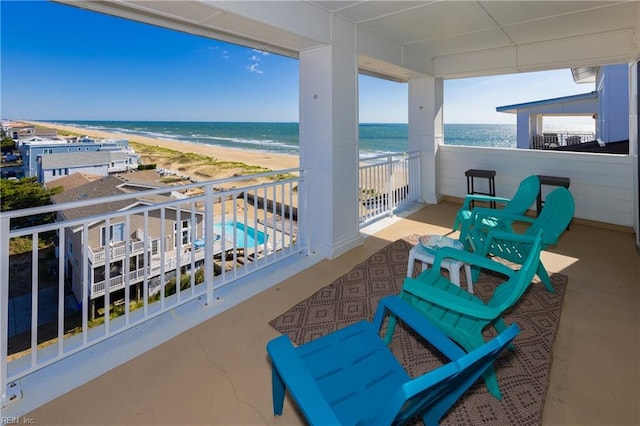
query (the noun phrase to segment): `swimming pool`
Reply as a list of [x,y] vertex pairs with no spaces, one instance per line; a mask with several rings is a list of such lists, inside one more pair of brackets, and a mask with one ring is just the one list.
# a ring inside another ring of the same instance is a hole
[[[240,222],[226,222],[223,224],[215,225],[213,230],[215,234],[221,236],[224,234],[225,239],[228,241],[234,241],[235,248],[245,248],[245,235],[246,239],[247,248],[251,248],[265,244],[268,239],[268,235]],[[235,242],[234,239],[234,230],[235,232]]]

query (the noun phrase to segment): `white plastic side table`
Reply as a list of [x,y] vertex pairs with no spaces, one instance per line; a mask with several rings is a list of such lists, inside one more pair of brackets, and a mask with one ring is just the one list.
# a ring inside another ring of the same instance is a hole
[[[470,265],[461,261],[450,259],[443,259],[441,266],[449,271],[450,279],[451,282],[459,287],[460,285],[460,270],[464,267],[467,280],[467,289],[469,293],[473,293],[473,285]],[[415,261],[418,260],[426,264],[432,265],[436,256],[433,253],[427,250],[419,243],[411,249],[409,253],[409,258],[407,270],[407,277],[412,277]]]

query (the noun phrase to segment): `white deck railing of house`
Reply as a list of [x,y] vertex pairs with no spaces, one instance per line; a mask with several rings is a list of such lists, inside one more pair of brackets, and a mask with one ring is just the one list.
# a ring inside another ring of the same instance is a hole
[[557,133],[544,133],[541,135],[534,135],[531,140],[530,147],[532,149],[554,149],[558,147],[575,145],[583,143],[591,142],[595,140],[595,134],[591,132],[559,132]]
[[381,217],[393,214],[398,209],[412,202],[418,201],[421,195],[420,182],[420,151],[413,151],[401,154],[385,155],[360,159],[359,176],[359,206],[360,212],[359,217],[360,225],[364,226]]
[[[132,200],[166,194],[167,188],[0,213],[0,389],[2,393],[1,408],[20,394],[10,390],[21,378],[121,333],[190,301],[199,300],[204,307],[213,303],[217,290],[243,277],[294,256],[308,253],[307,225],[297,213],[297,206],[304,206],[304,188],[307,171],[302,169],[290,169],[277,172],[171,187],[171,191],[193,194],[177,199],[166,197],[154,204],[142,203],[128,210],[113,211],[20,229],[12,229],[11,221],[28,216]],[[124,218],[123,253],[103,249],[100,256],[89,248],[89,229],[121,222]],[[194,225],[189,234],[191,241],[179,247],[165,247],[172,234],[167,226],[158,227],[159,236],[152,236],[151,218],[163,224],[169,217],[178,218],[176,235],[181,236],[184,217]],[[122,254],[121,270],[112,272],[110,267],[104,268],[104,281],[93,284],[92,260],[102,257],[102,265],[114,265],[113,259]],[[81,232],[81,247],[73,247],[74,255],[67,252],[66,236]],[[70,290],[70,274],[77,274],[82,293],[74,297]],[[19,256],[13,255],[9,249],[18,241],[33,248]],[[136,268],[130,268],[131,254],[140,250],[140,243],[143,248]],[[152,256],[151,238],[159,238],[159,250]],[[267,178],[267,183],[251,185],[256,177]],[[44,239],[54,242],[55,247],[41,248]],[[221,228],[222,235],[214,235],[214,227],[229,223]],[[201,221],[200,232],[194,232],[198,217]],[[29,273],[17,273],[22,265]],[[134,242],[141,235],[150,237]],[[175,278],[175,286],[168,285]],[[72,270],[65,270],[71,264]]]
[[[124,244],[112,247],[109,247],[110,254],[109,255],[111,259],[119,257],[124,257],[126,254],[131,255],[138,254],[144,252],[144,248],[145,246],[144,241],[130,241],[130,245],[128,251]],[[94,248],[89,247],[89,258],[90,262],[94,264],[100,262],[104,262],[106,256],[106,252],[105,247],[93,249]]]
[[[120,275],[110,278],[109,287],[109,291],[113,293],[115,291],[123,288],[127,285],[131,285],[142,282],[146,278],[158,277],[163,269],[159,259],[152,259],[148,268],[139,268],[129,271],[129,280],[125,280],[125,275]],[[197,262],[204,259],[204,249],[195,249],[193,255],[190,253],[181,254],[179,262],[174,250],[174,252],[165,256],[164,271],[172,271],[176,270],[178,264],[183,265],[187,265],[191,262],[192,258]],[[107,287],[106,280],[91,282],[91,298],[94,299],[98,297],[104,296]],[[149,296],[155,295],[155,291],[159,291],[161,284],[159,279],[156,286],[150,284]]]

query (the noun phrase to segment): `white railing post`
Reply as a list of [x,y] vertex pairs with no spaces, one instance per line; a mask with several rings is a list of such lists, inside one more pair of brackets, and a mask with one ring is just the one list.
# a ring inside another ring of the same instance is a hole
[[9,246],[10,218],[1,218],[0,221],[0,319],[0,390],[0,417],[2,414],[2,409],[8,402],[7,364],[8,348],[8,323],[9,277]]
[[386,184],[387,194],[387,202],[385,208],[387,214],[392,215],[393,213],[395,201],[393,197],[393,159],[392,155],[387,155],[387,164],[386,166],[387,170],[387,174],[386,178],[387,180]]
[[205,260],[204,265],[205,269],[206,301],[207,306],[211,306],[213,302],[214,282],[214,240],[213,236],[214,224],[214,188],[213,184],[208,184],[205,189],[205,214],[203,227],[204,227],[203,233],[205,241]]

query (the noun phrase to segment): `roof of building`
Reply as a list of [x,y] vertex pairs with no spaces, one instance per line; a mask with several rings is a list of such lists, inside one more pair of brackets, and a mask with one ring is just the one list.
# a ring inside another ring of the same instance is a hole
[[517,113],[517,109],[523,109],[534,108],[542,106],[550,106],[556,104],[571,102],[575,102],[587,100],[596,100],[599,94],[595,91],[586,93],[562,97],[548,99],[529,102],[496,107],[496,112]]
[[574,82],[579,84],[588,83],[594,83],[596,80],[597,74],[600,67],[598,66],[586,66],[582,67],[577,67],[571,68],[572,75]]
[[[51,197],[52,201],[57,204],[82,200],[120,195],[133,192],[129,186],[131,184],[115,175],[109,175],[73,188],[64,191]],[[157,194],[155,195],[142,195],[140,197],[117,201],[112,201],[86,206],[63,210],[59,213],[66,219],[74,219],[93,216],[108,212],[117,211],[133,206],[142,202],[146,204],[151,203],[163,202],[173,198],[165,195]],[[167,185],[155,184],[145,182],[146,189],[150,189],[162,187]]]
[[61,187],[66,191],[80,186],[94,181],[103,177],[102,175],[98,175],[79,172],[78,172],[47,182],[46,186],[50,188]]
[[[56,204],[118,195],[125,193],[119,186],[123,183],[117,177],[109,175],[102,178],[62,192],[51,197],[52,201]],[[73,219],[101,214],[107,212],[121,210],[136,203],[136,200],[127,199],[129,200],[111,201],[107,203],[99,203],[87,206],[64,210],[59,212],[67,219]]]
[[98,151],[101,152],[108,152],[112,161],[119,160],[126,160],[133,155],[129,153],[124,151],[113,151],[109,150],[107,151]]
[[40,147],[44,148],[46,144],[47,145],[52,145],[56,146],[66,144],[69,142],[65,139],[57,138],[52,138],[37,136],[30,135],[19,139],[19,142],[23,145],[27,147]]
[[156,169],[150,169],[146,170],[141,170],[131,171],[124,173],[120,173],[116,176],[124,182],[139,186],[156,187],[164,187],[168,185],[160,181],[161,177]]
[[74,152],[51,154],[45,154],[40,156],[41,167],[45,170],[52,169],[75,167],[82,167],[96,165],[108,165],[111,161],[111,153],[98,151],[94,152]]

